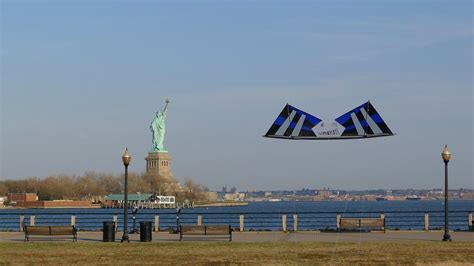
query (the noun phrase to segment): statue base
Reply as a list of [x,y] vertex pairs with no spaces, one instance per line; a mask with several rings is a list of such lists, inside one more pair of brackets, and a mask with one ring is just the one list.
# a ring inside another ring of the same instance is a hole
[[170,155],[167,151],[165,152],[161,152],[157,151],[159,152],[149,152],[147,157],[145,157],[146,163],[146,173],[149,174],[157,175],[165,179],[166,180],[171,180],[171,179],[173,175],[171,169],[171,161],[172,159]]

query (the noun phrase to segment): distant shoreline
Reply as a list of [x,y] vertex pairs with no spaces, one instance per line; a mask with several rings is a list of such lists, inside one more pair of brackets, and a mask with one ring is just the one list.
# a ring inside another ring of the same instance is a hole
[[[416,200],[398,199],[396,200],[380,200],[382,201],[374,200],[312,200],[285,200],[271,201],[267,200],[257,201],[235,202],[212,202],[200,204],[195,204],[193,208],[223,207],[242,207],[247,206],[251,203],[263,203],[302,202],[365,202],[402,202],[437,201],[442,201],[442,199],[422,199]],[[91,206],[69,206],[47,207],[16,207],[10,206],[0,207],[0,210],[16,210],[39,209],[99,209],[101,208],[100,204],[94,204]],[[448,201],[473,201],[474,199],[451,199]]]
[[0,208],[0,210],[5,209],[13,209],[17,210],[28,209],[99,209],[102,207],[99,205],[94,205],[90,206],[68,206],[50,207],[18,207],[8,206]]
[[235,207],[246,206],[250,203],[246,202],[214,202],[216,203],[198,204],[194,205],[194,208],[198,208],[213,207]]

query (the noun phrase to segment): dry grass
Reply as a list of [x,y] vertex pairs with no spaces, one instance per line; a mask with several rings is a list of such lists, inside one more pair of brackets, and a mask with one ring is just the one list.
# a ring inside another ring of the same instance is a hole
[[25,264],[141,264],[187,264],[192,265],[201,264],[255,264],[259,265],[324,264],[451,264],[469,264],[474,262],[474,243],[417,242],[395,243],[296,243],[292,242],[260,243],[239,243],[213,242],[153,243],[132,243],[128,244],[112,243],[33,242],[27,243],[0,243],[0,263]]

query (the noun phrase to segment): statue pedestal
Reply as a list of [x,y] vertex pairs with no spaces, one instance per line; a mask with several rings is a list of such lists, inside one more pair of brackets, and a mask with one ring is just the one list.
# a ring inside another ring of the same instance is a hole
[[166,180],[171,180],[171,179],[173,175],[171,169],[171,162],[172,158],[168,152],[149,152],[147,157],[145,158],[146,162],[146,173],[149,174],[157,175],[165,179]]

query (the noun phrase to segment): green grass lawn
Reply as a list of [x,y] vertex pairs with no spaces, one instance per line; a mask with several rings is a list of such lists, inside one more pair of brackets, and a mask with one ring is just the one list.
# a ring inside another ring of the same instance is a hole
[[452,263],[468,264],[474,262],[474,243],[417,242],[395,243],[301,243],[290,242],[260,243],[197,242],[172,243],[132,243],[128,244],[99,242],[95,243],[48,242],[12,243],[0,243],[0,263],[53,264],[186,264],[194,265],[199,264],[310,264],[328,263],[332,264],[347,263],[378,264],[382,263],[415,264]]

